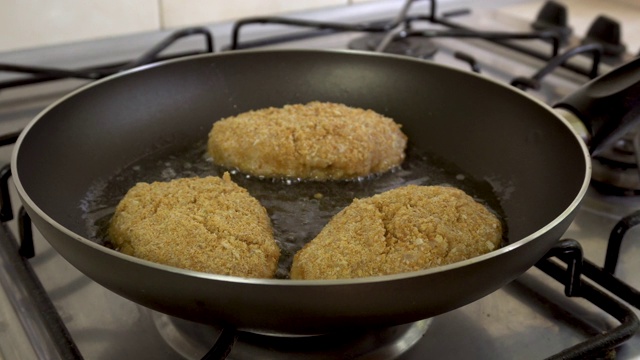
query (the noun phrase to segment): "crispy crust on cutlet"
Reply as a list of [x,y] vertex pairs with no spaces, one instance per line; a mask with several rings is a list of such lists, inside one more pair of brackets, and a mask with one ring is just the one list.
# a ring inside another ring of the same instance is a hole
[[373,111],[350,107],[342,104],[319,102],[304,104],[287,105],[282,108],[268,108],[247,112],[215,122],[209,136],[208,147],[209,153],[216,164],[237,169],[248,174],[276,178],[297,178],[319,180],[344,179],[353,178],[384,172],[402,163],[405,153],[407,138],[394,121]]
[[409,185],[364,199],[357,199],[350,205],[334,216],[318,235],[294,256],[291,272],[291,279],[329,279],[352,278],[383,275],[414,271],[452,263],[484,254],[499,247],[502,239],[502,225],[496,216],[461,190],[451,187]]
[[274,239],[270,220],[264,207],[244,189],[232,182],[226,173],[224,178],[213,177],[177,179],[169,182],[139,183],[131,188],[118,205],[109,227],[109,238],[121,252],[154,262],[197,271],[245,277],[270,278],[274,276],[280,254],[280,250]]

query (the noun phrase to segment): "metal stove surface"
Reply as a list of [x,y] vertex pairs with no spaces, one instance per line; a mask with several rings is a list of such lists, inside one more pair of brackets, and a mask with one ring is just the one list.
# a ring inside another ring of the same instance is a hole
[[[518,279],[492,294],[473,303],[430,320],[424,336],[418,336],[415,345],[399,355],[398,359],[449,358],[506,359],[538,359],[548,357],[592,335],[618,326],[615,319],[582,299],[564,297],[563,286],[534,267]],[[171,324],[173,320],[122,298],[89,280],[58,255],[36,230],[35,235],[36,255],[30,262],[83,356],[90,359],[134,358],[164,359],[201,358],[216,339],[181,339],[182,331],[216,335],[216,329],[177,320],[177,329]],[[59,358],[48,336],[39,330],[24,292],[10,284],[9,265],[0,258],[4,270],[0,278],[4,291],[0,292],[0,358]],[[587,258],[599,265],[603,264],[609,233],[619,219],[640,207],[640,198],[624,198],[602,195],[591,188],[580,211],[564,237],[580,241]],[[25,51],[18,54],[0,54],[0,62],[44,65],[46,57],[50,66],[83,66],[105,56],[120,60],[134,57],[167,34],[161,33],[48,49],[45,56],[38,56],[38,51]],[[48,84],[0,92],[0,134],[19,129],[49,103],[86,82],[79,80],[66,80]],[[507,58],[494,56],[505,51],[492,46],[476,48],[477,41],[461,42],[450,40],[438,40],[441,47],[434,60],[468,70],[468,64],[453,59],[452,52],[460,50],[475,54],[484,74],[505,80],[514,75],[530,75],[542,63],[512,54]],[[307,18],[353,20],[370,20],[386,18],[400,7],[399,1],[360,5],[357,10],[331,9],[322,12],[302,14]],[[640,243],[627,240],[623,245],[616,275],[634,287],[640,287],[639,270]],[[535,96],[551,102],[576,88],[584,79],[562,71],[562,75],[551,78]],[[329,36],[274,46],[281,47],[342,48],[358,34],[342,33]],[[616,356],[621,359],[640,358],[640,336],[636,335],[618,349]],[[212,27],[218,48],[227,44],[231,24],[220,24]],[[295,349],[272,358],[301,358],[306,357]],[[9,162],[11,147],[2,147],[0,151],[0,161]],[[0,239],[6,229],[17,235],[16,221],[0,228]],[[441,10],[454,9],[463,4],[453,1],[443,3]],[[361,358],[387,358],[388,353],[374,353]],[[75,57],[69,61],[69,54],[92,53],[90,57]],[[241,350],[232,350],[229,358],[242,358]],[[177,48],[194,46],[195,41],[190,40],[180,44]],[[638,238],[640,229],[627,233],[627,238]],[[389,345],[400,349],[405,339]],[[257,33],[247,31],[247,38],[259,37]],[[275,33],[286,31],[280,27],[272,27]],[[473,9],[477,13],[491,9]],[[492,26],[501,26],[499,22],[491,22]],[[12,199],[18,198],[12,190]],[[14,204],[15,213],[20,204]],[[478,22],[487,23],[485,17]]]

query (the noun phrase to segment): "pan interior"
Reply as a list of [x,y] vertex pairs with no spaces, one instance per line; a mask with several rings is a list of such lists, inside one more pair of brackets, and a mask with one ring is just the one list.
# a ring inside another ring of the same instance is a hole
[[[474,75],[422,61],[390,56],[328,51],[275,51],[271,52],[241,52],[172,61],[100,81],[65,99],[43,113],[31,124],[16,151],[14,173],[30,200],[57,224],[83,237],[94,237],[95,229],[87,226],[87,209],[93,220],[107,216],[117,198],[135,181],[151,179],[128,179],[117,185],[109,182],[120,174],[135,170],[138,161],[154,161],[199,148],[215,120],[250,110],[313,101],[329,101],[373,110],[396,120],[410,140],[415,155],[429,157],[429,162],[445,159],[447,176],[436,181],[438,169],[425,167],[431,181],[459,186],[488,203],[494,211],[501,213],[508,226],[510,242],[516,241],[544,228],[571,207],[581,191],[588,171],[584,151],[575,135],[546,107],[508,87]],[[119,186],[113,198],[101,208],[87,202],[99,196],[97,190]],[[354,193],[341,199],[329,214],[363,192],[358,192],[365,181],[340,184]],[[324,203],[311,198],[317,193],[330,194],[330,189],[303,190],[306,204]],[[279,190],[307,186],[302,184],[273,183]],[[150,170],[158,180],[169,170],[161,166]],[[244,186],[255,181],[237,174],[234,179]],[[478,184],[489,191],[475,193]],[[309,226],[307,238],[317,230]],[[382,176],[374,180],[384,183],[387,179]],[[403,175],[404,168],[390,175]],[[470,187],[458,177],[473,183]]]
[[437,156],[420,152],[414,144],[409,144],[406,158],[401,166],[385,173],[357,179],[338,181],[307,181],[296,179],[270,179],[255,177],[216,165],[207,154],[205,141],[183,148],[170,147],[140,159],[105,181],[96,182],[89,190],[83,204],[88,232],[88,237],[108,247],[113,248],[107,233],[108,225],[118,203],[129,189],[139,182],[167,181],[184,177],[221,176],[225,171],[229,171],[234,182],[246,189],[267,209],[274,229],[274,236],[282,251],[276,278],[288,278],[293,255],[320,232],[332,216],[350,204],[354,198],[364,198],[408,184],[453,186],[463,190],[503,220],[505,242],[508,237],[504,213],[493,187],[487,181],[476,179],[453,164]]

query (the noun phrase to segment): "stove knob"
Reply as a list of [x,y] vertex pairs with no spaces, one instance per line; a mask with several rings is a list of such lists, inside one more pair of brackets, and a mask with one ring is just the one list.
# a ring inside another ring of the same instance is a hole
[[540,10],[537,15],[536,19],[531,25],[534,29],[543,31],[550,30],[557,32],[559,35],[562,43],[566,43],[571,35],[572,30],[567,23],[567,7],[554,1],[547,1]]
[[620,56],[625,52],[626,46],[621,43],[621,25],[615,20],[603,15],[599,15],[594,21],[589,28],[586,37],[582,40],[582,44],[596,43],[602,45],[604,54],[610,56]]

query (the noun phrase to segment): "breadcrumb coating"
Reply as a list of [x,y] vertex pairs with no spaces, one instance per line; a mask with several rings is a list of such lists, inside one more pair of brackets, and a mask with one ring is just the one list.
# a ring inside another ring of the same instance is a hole
[[451,187],[410,185],[382,193],[369,198],[357,199],[333,217],[317,236],[295,254],[290,275],[292,279],[329,279],[352,278],[393,274],[420,270],[456,262],[484,254],[499,247],[502,239],[502,224],[496,216],[461,190]]
[[187,178],[167,182],[139,183],[130,189],[118,205],[109,227],[109,237],[121,252],[154,262],[197,271],[235,276],[261,278],[273,278],[281,251],[274,239],[270,220],[264,207],[244,189],[232,181],[226,172],[223,177]]
[[247,112],[215,122],[209,135],[208,150],[214,162],[220,165],[237,169],[248,174],[276,178],[295,178],[319,180],[348,179],[384,172],[402,163],[405,157],[407,138],[394,121],[373,111],[350,107],[342,104],[322,102],[311,102],[307,104],[287,105],[281,108],[268,108]]

